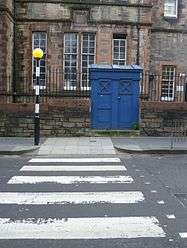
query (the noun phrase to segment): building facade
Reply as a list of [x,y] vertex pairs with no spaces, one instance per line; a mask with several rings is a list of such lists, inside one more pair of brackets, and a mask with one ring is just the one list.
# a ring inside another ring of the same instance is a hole
[[[148,97],[151,101],[156,102],[158,107],[160,103],[174,103],[179,104],[187,101],[186,93],[187,55],[187,0],[105,0],[82,1],[70,0],[63,1],[59,0],[52,1],[40,0],[36,1],[22,0],[1,0],[0,7],[0,55],[0,88],[15,91],[24,87],[31,90],[35,87],[35,62],[32,58],[32,50],[39,46],[44,52],[44,58],[40,61],[41,71],[41,88],[55,89],[56,92],[66,91],[84,91],[90,89],[88,70],[89,64],[115,64],[119,65],[134,64],[140,64],[145,72],[149,74],[148,81],[143,78],[142,102]],[[155,92],[153,97],[150,92]],[[146,106],[144,102],[142,109]],[[150,84],[154,84],[151,89]]]

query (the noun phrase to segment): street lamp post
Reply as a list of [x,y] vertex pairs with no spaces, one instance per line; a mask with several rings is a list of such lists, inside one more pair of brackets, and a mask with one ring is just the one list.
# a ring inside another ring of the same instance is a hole
[[36,77],[35,94],[35,107],[34,124],[34,145],[39,145],[40,139],[40,123],[39,108],[39,104],[40,100],[39,97],[40,89],[40,62],[39,62],[42,58],[44,54],[42,50],[39,48],[37,48],[33,50],[33,57],[36,61]]

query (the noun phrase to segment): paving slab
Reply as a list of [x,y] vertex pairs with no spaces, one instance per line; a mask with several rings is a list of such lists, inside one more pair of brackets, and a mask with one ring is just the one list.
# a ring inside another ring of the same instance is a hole
[[66,155],[75,154],[79,155],[79,154],[83,155],[106,154],[116,154],[113,144],[110,137],[69,137],[71,138],[63,137],[57,138],[48,138],[41,146],[38,152],[38,155]]
[[[3,155],[17,155],[26,153],[34,151],[40,148],[38,147],[40,146],[34,146],[34,143],[33,138],[14,137],[13,137],[0,137],[0,154]],[[43,143],[43,140],[42,141]]]
[[187,153],[187,137],[131,137],[133,138],[125,137],[113,137],[112,140],[115,148],[120,151],[134,153],[132,152],[139,153]]
[[39,155],[76,155],[100,155],[104,154],[108,155],[112,155],[116,154],[117,149],[122,152],[137,153],[187,153],[187,137],[131,137],[133,138],[127,137],[66,137],[51,138],[45,139],[41,137],[40,146],[34,146],[33,142],[33,138],[11,137],[0,137],[0,154],[8,155],[15,154],[21,154],[34,151]]

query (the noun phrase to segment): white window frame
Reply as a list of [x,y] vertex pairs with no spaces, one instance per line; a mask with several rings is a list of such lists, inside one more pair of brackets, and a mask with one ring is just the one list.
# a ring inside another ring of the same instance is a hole
[[[114,60],[123,61],[124,61],[124,64],[122,65],[126,65],[127,61],[127,39],[125,34],[118,34],[120,35],[124,35],[125,38],[113,38],[112,41],[112,64],[115,65],[117,64],[114,64]],[[120,59],[119,57],[119,59],[115,59],[114,56],[114,41],[117,40],[121,40],[119,41],[124,40],[125,40],[125,55],[124,59]],[[117,33],[116,35],[118,35]]]
[[[45,85],[40,85],[40,89],[46,89],[46,66],[47,50],[47,33],[44,31],[35,31],[33,32],[32,33],[32,51],[36,48],[40,48],[40,45],[37,47],[34,46],[34,36],[36,33],[40,33],[45,34],[46,45],[45,48],[46,51],[44,51],[45,69]],[[32,56],[32,84],[34,89],[36,88],[36,84],[35,86],[33,77],[34,73],[34,59]]]
[[168,9],[168,5],[171,9],[172,8],[172,4],[167,3],[168,0],[165,0],[164,3],[164,16],[167,17],[177,18],[178,16],[178,0],[172,0],[175,1],[175,11],[174,9],[175,13],[176,14],[170,13],[169,13]]
[[[90,90],[90,88],[92,87],[88,86],[89,80],[89,65],[88,63],[87,70],[87,84],[86,88],[85,86],[82,86],[82,77],[83,73],[82,60],[83,55],[84,55],[88,56],[86,57],[89,58],[89,56],[94,56],[94,65],[96,62],[96,34],[94,33],[82,33],[81,36],[81,66],[80,64],[81,70],[81,80],[80,84],[81,90]],[[86,53],[83,53],[83,35],[85,34],[89,34],[94,35],[94,54],[88,53],[90,52]]]
[[[89,55],[94,56],[94,64],[96,60],[96,34],[93,32],[76,33],[72,32],[68,32],[64,34],[64,39],[63,37],[64,42],[63,61],[63,67],[64,75],[63,79],[64,85],[64,90],[75,90],[77,89],[77,85],[75,86],[66,86],[65,83],[65,55],[69,53],[66,53],[65,50],[65,35],[68,34],[75,34],[77,35],[77,39],[76,60],[76,64],[77,80],[77,84],[78,84],[80,80],[80,90],[89,90],[90,88],[89,84],[88,86],[89,78],[89,65],[87,68],[87,86],[83,86],[82,74],[83,70],[82,65],[83,60],[82,59],[83,55],[87,55],[89,59]],[[89,53],[83,53],[83,35],[86,34],[94,35],[94,54]],[[72,54],[71,52],[70,54]]]
[[[64,48],[63,55],[63,67],[64,75],[63,79],[64,85],[64,90],[76,90],[77,86],[78,85],[74,86],[66,86],[65,83],[65,55],[76,55],[76,65],[77,81],[78,79],[78,50],[79,42],[78,35],[79,37],[78,33],[68,32],[69,33],[64,33],[64,45],[63,50]],[[67,34],[71,34],[76,35],[77,43],[76,52],[75,54],[71,53],[66,53],[65,50],[65,37]]]
[[[172,65],[164,65],[162,68],[162,72],[161,89],[161,101],[166,101],[170,102],[174,101],[175,91],[175,85],[176,71],[176,67]],[[170,69],[169,72],[168,78],[163,79],[163,73],[164,67],[168,67]],[[163,90],[163,84],[165,84],[165,89],[166,88],[168,89]],[[173,68],[173,76],[171,76],[171,71]],[[172,97],[170,91],[170,90],[172,90]],[[167,83],[169,84],[166,85],[166,83]]]

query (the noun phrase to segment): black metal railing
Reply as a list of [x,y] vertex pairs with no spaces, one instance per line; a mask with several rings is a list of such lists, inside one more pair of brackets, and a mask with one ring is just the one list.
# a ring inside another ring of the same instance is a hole
[[[40,86],[40,96],[41,102],[45,102],[52,98],[71,97],[89,97],[90,93],[90,88],[87,74],[83,74],[76,73],[76,74],[64,72],[58,69],[49,70],[44,74],[41,75]],[[24,102],[33,102],[35,98],[35,75],[31,76],[23,75],[17,75],[13,81],[11,77],[3,77],[0,81],[0,91],[1,101]]]
[[[65,72],[58,68],[49,68],[45,73],[41,75],[40,92],[41,102],[47,102],[49,99],[67,97],[90,97],[90,83],[88,77],[88,73],[75,73]],[[142,101],[183,102],[187,101],[187,76],[183,74],[179,74],[172,79],[164,80],[161,75],[158,75],[148,72],[142,74],[140,85],[140,97]],[[7,102],[33,102],[35,98],[35,76],[27,75],[20,75],[20,73],[15,73],[14,81],[11,76],[0,78],[0,101]]]
[[140,96],[142,100],[151,101],[173,102],[182,102],[187,101],[187,76],[184,74],[180,73],[174,77],[172,78],[165,78],[163,79],[162,75],[158,75],[151,73],[143,73],[141,79]]

